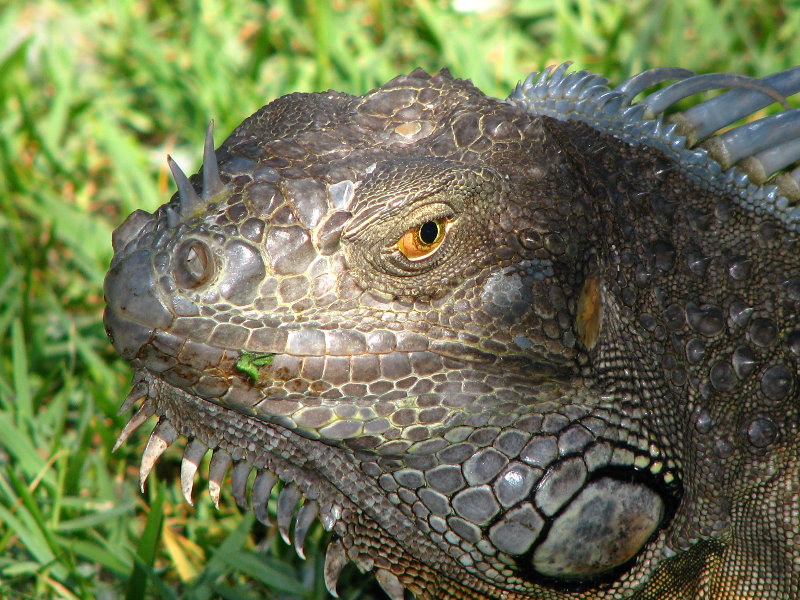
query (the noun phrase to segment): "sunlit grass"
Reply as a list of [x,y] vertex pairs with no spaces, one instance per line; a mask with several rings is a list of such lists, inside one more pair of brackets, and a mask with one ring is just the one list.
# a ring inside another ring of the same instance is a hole
[[[766,2],[693,0],[633,2],[544,0],[496,3],[478,13],[466,2],[449,3],[424,0],[316,3],[276,2],[119,2],[5,2],[0,14],[0,596],[11,598],[325,598],[321,574],[325,536],[319,527],[309,536],[306,562],[299,561],[272,530],[256,525],[226,498],[217,512],[199,483],[195,509],[186,505],[176,484],[180,452],[168,451],[144,495],[138,491],[136,469],[144,441],[140,433],[112,457],[110,449],[125,419],[116,415],[131,373],[111,349],[102,327],[102,281],[111,257],[111,231],[136,208],[153,210],[173,193],[164,158],[169,151],[189,173],[199,167],[203,130],[214,117],[219,140],[266,101],[288,92],[332,89],[359,94],[419,65],[432,72],[446,66],[490,94],[504,97],[527,72],[567,59],[616,79],[650,66],[672,64],[701,71],[722,70],[762,75],[790,66],[791,57],[800,57],[800,12]],[[350,569],[338,586],[344,598],[382,597],[372,582]]]

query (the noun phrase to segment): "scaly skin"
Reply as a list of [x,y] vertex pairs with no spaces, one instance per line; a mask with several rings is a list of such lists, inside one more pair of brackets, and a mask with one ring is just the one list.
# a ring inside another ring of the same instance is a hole
[[[231,463],[233,496],[246,507],[249,472],[258,471],[249,493],[256,516],[266,520],[266,500],[278,480],[277,526],[301,553],[307,527],[318,517],[333,534],[324,569],[330,590],[347,560],[374,574],[392,599],[402,598],[404,587],[420,599],[505,598],[800,598],[800,215],[777,194],[792,195],[798,179],[786,170],[781,189],[749,187],[740,170],[724,171],[618,94],[606,95],[600,79],[584,73],[565,76],[563,67],[519,88],[507,102],[487,97],[466,81],[414,71],[360,97],[336,93],[294,94],[276,100],[245,120],[215,153],[209,130],[203,172],[189,181],[172,162],[180,193],[152,215],[137,210],[114,234],[115,257],[106,280],[106,327],[113,344],[137,372],[125,409],[145,398],[119,442],[153,413],[160,417],[143,456],[142,483],[163,450],[180,436],[187,437],[181,484],[189,500],[197,464],[212,449],[209,479],[214,502]],[[733,155],[754,179],[765,158],[758,151],[787,141],[774,131],[743,143],[726,137],[714,156]],[[738,82],[734,84],[780,100],[783,82]],[[687,135],[709,123],[688,112],[678,116]],[[683,71],[657,72],[695,84]],[[645,100],[655,114],[663,110],[654,94]]]

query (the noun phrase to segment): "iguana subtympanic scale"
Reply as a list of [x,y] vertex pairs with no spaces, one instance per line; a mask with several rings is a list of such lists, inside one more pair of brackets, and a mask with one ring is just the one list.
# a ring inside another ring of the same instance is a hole
[[[246,119],[216,151],[209,127],[202,172],[189,179],[169,160],[179,192],[153,214],[136,210],[113,235],[115,255],[105,283],[107,331],[115,347],[136,371],[123,411],[144,399],[117,444],[155,413],[159,418],[143,455],[142,484],[163,450],[181,436],[187,438],[180,481],[189,502],[197,466],[210,448],[209,488],[216,504],[229,466],[234,498],[267,521],[266,503],[278,483],[277,527],[302,555],[306,531],[317,517],[331,534],[324,575],[330,591],[347,561],[373,573],[391,598],[400,599],[406,589],[419,598],[800,598],[800,224],[800,115],[783,100],[800,89],[800,67],[758,81],[726,74],[695,76],[681,69],[651,69],[610,90],[602,77],[561,66],[530,77],[504,101],[487,97],[467,81],[417,70],[359,97],[339,93],[293,94],[277,99]],[[682,98],[714,87],[734,90],[667,118],[663,112]],[[784,112],[720,134],[715,132],[777,100]],[[669,80],[676,82],[635,102],[635,96]]]

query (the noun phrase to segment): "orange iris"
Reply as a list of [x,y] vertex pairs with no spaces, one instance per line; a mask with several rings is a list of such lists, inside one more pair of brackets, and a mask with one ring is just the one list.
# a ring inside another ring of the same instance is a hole
[[428,221],[416,227],[410,229],[403,234],[396,244],[401,253],[410,261],[418,261],[429,257],[437,251],[443,241],[444,237],[450,226],[450,222],[446,217]]

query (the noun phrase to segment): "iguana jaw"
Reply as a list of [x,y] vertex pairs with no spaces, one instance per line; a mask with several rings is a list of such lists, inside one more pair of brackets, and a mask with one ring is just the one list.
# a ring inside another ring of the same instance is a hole
[[[303,545],[310,527],[317,517],[325,530],[334,532],[327,550],[324,574],[327,588],[335,597],[337,581],[345,565],[352,560],[362,572],[372,572],[391,599],[400,600],[406,587],[419,598],[457,598],[467,588],[475,598],[493,597],[491,585],[463,572],[455,562],[416,530],[414,523],[387,501],[382,491],[345,456],[347,451],[303,438],[288,430],[196,396],[168,384],[145,370],[139,370],[134,377],[132,390],[119,412],[124,411],[143,398],[142,404],[119,435],[115,449],[125,442],[133,432],[154,414],[159,419],[150,436],[142,457],[139,480],[142,487],[153,468],[166,449],[181,437],[188,439],[181,463],[181,488],[188,503],[193,504],[192,496],[194,479],[203,457],[212,449],[208,477],[209,492],[215,505],[219,505],[220,493],[227,472],[232,465],[231,486],[237,505],[243,510],[251,508],[259,520],[271,526],[266,507],[274,485],[280,483],[276,512],[278,530],[286,543],[293,545],[300,558],[305,558]],[[342,490],[333,485],[334,480],[348,483]],[[393,536],[408,538],[405,545],[399,545]],[[409,546],[417,549],[418,558],[406,551]],[[247,485],[251,471],[257,471],[251,485]],[[247,441],[259,438],[258,447]]]
[[[188,439],[181,465],[181,488],[188,503],[192,504],[193,482],[203,457],[212,449],[208,475],[211,500],[218,506],[227,471],[232,467],[231,486],[236,503],[245,510],[250,506],[258,519],[268,523],[267,504],[273,487],[280,482],[277,504],[277,526],[284,540],[302,556],[305,536],[316,517],[334,535],[326,553],[325,582],[332,594],[336,595],[336,582],[346,562],[353,561],[361,571],[372,571],[391,599],[402,598],[405,587],[421,598],[458,598],[465,588],[493,598],[501,592],[488,583],[465,573],[455,560],[436,546],[389,500],[374,479],[361,472],[348,450],[311,439],[313,431],[295,425],[295,432],[281,426],[280,409],[294,401],[265,398],[264,390],[278,379],[291,379],[290,364],[298,358],[282,352],[272,362],[257,369],[258,381],[240,368],[241,351],[198,341],[197,332],[180,332],[174,324],[179,321],[156,290],[152,253],[136,249],[118,254],[105,283],[107,306],[104,317],[106,330],[114,346],[136,370],[131,390],[120,411],[124,412],[143,399],[141,405],[119,435],[117,448],[141,425],[155,415],[159,418],[142,456],[139,481],[142,487],[159,458],[180,436]],[[161,216],[136,213],[115,237],[118,249],[138,237],[143,228],[156,228]],[[442,348],[443,353],[457,351],[453,346]],[[264,400],[261,412],[252,406]],[[248,485],[251,471],[258,473]],[[399,544],[397,537],[410,538]]]

